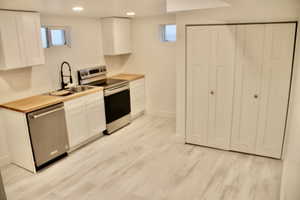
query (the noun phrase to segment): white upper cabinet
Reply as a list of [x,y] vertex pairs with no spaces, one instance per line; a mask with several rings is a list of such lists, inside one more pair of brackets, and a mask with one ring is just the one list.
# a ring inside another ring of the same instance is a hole
[[26,58],[26,66],[32,66],[36,65],[45,64],[44,51],[42,47],[41,34],[41,30],[40,15],[37,13],[22,13],[21,16],[21,23],[22,27],[21,28],[22,32],[21,36],[24,41],[24,46]]
[[23,12],[4,11],[0,11],[0,70],[6,70],[26,67],[43,64],[45,63],[44,53],[43,51],[40,32],[41,25],[40,24],[40,17],[39,13]]
[[117,18],[113,17],[111,18],[104,18],[101,20],[102,24],[102,33],[103,39],[102,37],[104,55],[116,55],[129,54],[132,52],[131,45],[131,20],[127,18]]

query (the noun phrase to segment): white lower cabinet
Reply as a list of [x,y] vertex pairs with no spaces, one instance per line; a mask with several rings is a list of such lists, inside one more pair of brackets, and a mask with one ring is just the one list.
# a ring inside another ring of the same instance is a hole
[[94,96],[94,98],[90,98],[87,102],[87,108],[86,106],[88,124],[88,128],[90,136],[91,137],[97,135],[103,131],[106,130],[105,108],[104,107],[104,100],[102,97],[100,100],[98,96]]
[[296,23],[276,23],[274,24],[207,26],[191,26],[187,28],[187,111],[186,142],[206,146],[254,154],[276,158],[281,158],[288,106],[293,58],[294,43]]
[[130,82],[130,89],[131,107],[131,114],[132,118],[135,118],[140,115],[145,111],[145,78],[141,78],[143,79],[140,79],[133,81]]
[[65,102],[65,109],[67,126],[70,146],[71,151],[93,138],[103,135],[103,131],[107,128],[106,127],[103,92],[98,92],[93,94],[85,96],[72,100]]

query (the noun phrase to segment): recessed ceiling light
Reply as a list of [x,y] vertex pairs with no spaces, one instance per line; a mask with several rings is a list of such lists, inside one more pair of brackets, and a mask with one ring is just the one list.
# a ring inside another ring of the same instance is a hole
[[79,12],[83,10],[85,8],[78,6],[74,7],[71,9],[76,12]]
[[129,16],[135,16],[136,15],[135,12],[127,12],[126,15]]

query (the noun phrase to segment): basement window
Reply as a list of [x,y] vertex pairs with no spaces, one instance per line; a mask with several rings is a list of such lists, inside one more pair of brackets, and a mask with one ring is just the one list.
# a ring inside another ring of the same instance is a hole
[[41,27],[41,36],[42,44],[43,48],[48,48],[47,32],[47,31],[46,27]]
[[67,46],[71,47],[70,40],[70,31],[68,27],[45,27],[45,26],[41,28],[41,35],[43,48],[57,47],[60,46]]
[[164,24],[166,25],[161,25],[161,38],[162,42],[176,42],[177,36],[177,28],[175,24]]
[[51,29],[49,30],[50,34],[51,44],[53,46],[63,46],[67,44],[66,39],[66,33],[64,29]]

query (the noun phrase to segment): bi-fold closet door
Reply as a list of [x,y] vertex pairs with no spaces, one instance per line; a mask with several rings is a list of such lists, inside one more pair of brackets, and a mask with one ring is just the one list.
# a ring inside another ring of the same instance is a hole
[[279,23],[277,24],[227,25],[205,26],[187,26],[187,111],[186,142],[206,146],[255,154],[277,158],[281,157],[283,143],[290,86],[296,23]]
[[234,74],[235,46],[236,27],[232,26],[194,26],[188,28],[187,47],[187,135],[186,139],[188,143],[197,144],[225,149],[229,149],[230,144],[232,109],[232,101],[234,89]]

